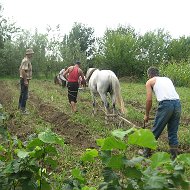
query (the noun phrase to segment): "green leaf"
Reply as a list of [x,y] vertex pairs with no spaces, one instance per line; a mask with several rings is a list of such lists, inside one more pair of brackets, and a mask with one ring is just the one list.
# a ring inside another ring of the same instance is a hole
[[112,131],[112,135],[121,139],[122,141],[126,135],[131,133],[132,132],[133,132],[137,129],[132,128],[126,131],[121,130],[123,129],[119,129]]
[[190,153],[186,153],[178,155],[177,160],[178,161],[184,164],[185,165],[190,165]]
[[157,190],[161,190],[165,187],[166,183],[166,176],[149,176],[149,177],[144,186],[144,189],[149,190],[153,190],[153,189]]
[[123,160],[123,156],[121,155],[115,155],[111,156],[111,157],[108,162],[107,165],[107,167],[109,167],[113,169],[121,169],[123,166],[124,165]]
[[32,190],[37,189],[37,185],[34,181],[28,180],[24,180],[24,181],[21,187],[22,187],[22,190]]
[[101,159],[103,164],[107,164],[109,161],[111,157],[111,151],[109,150],[105,150],[107,151],[101,151],[99,155],[99,156]]
[[41,185],[41,189],[39,190],[52,190],[51,186],[44,178],[41,182],[42,184]]
[[118,139],[117,139],[114,137],[109,137],[105,139],[103,144],[102,146],[102,150],[109,150],[116,149],[125,150],[127,145],[122,141]]
[[105,139],[96,139],[96,142],[98,146],[102,147],[104,143]]
[[40,146],[44,145],[44,141],[43,143],[40,139],[37,138],[33,139],[31,142],[30,140],[27,146],[28,149],[31,149],[37,147],[35,146]]
[[116,173],[110,168],[106,168],[108,167],[104,168],[103,172],[102,172],[104,179],[105,182],[116,181],[118,180],[118,177]]
[[4,174],[12,174],[14,171],[13,167],[13,163],[11,162],[7,164],[5,169],[3,171]]
[[137,165],[141,165],[142,161],[146,159],[145,158],[141,156],[139,157],[135,157],[130,160],[125,159],[124,162],[125,165],[128,166],[133,167]]
[[0,152],[6,152],[6,150],[1,144],[0,147]]
[[54,133],[50,130],[48,130],[44,132],[41,132],[38,136],[39,139],[45,143],[54,144],[59,144],[63,146],[64,144],[64,140],[60,137],[59,137]]
[[151,163],[151,167],[154,168],[155,168],[164,164],[167,163],[171,162],[171,159],[169,154],[165,152],[158,152],[154,154],[153,154],[150,159],[152,161]]
[[156,149],[157,145],[157,141],[156,141],[154,136],[152,132],[150,130],[146,129],[140,129],[136,131],[133,134],[129,135],[128,142],[130,144],[137,145],[148,148],[155,149]]
[[172,180],[175,186],[177,187],[181,187],[181,189],[185,190],[189,190],[190,186],[190,182],[188,181],[184,175],[184,171],[185,173],[184,169],[183,171],[181,170],[182,168],[180,170],[179,165],[176,171],[176,167],[175,166],[175,171],[172,177]]
[[95,149],[87,149],[85,153],[82,155],[81,160],[87,162],[85,161],[90,161],[90,162],[94,161],[94,158],[98,156],[98,151]]
[[141,171],[135,167],[126,167],[124,170],[124,175],[129,178],[140,179],[141,179],[142,175],[143,175]]
[[43,157],[44,153],[44,151],[43,147],[36,146],[34,150],[29,153],[31,157],[38,158],[39,158]]
[[29,154],[31,152],[28,152],[24,150],[18,150],[17,155],[19,158],[26,158]]
[[72,170],[72,176],[77,179],[82,183],[85,183],[85,180],[82,175],[81,171],[77,168],[76,168]]
[[45,164],[46,164],[50,166],[51,166],[51,168],[55,169],[56,168],[58,164],[56,160],[54,160],[50,157],[46,157],[45,162],[44,160]]
[[55,147],[51,145],[49,145],[45,147],[45,152],[49,154],[47,155],[58,156],[58,153]]

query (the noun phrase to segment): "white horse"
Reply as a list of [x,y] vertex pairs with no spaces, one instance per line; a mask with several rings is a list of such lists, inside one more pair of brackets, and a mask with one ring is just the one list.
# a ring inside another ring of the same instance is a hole
[[95,95],[98,93],[100,96],[102,101],[103,101],[106,113],[106,115],[109,113],[108,108],[109,108],[109,104],[107,100],[108,91],[111,97],[113,109],[113,114],[115,114],[116,108],[116,103],[117,103],[121,110],[121,113],[124,113],[125,111],[124,103],[121,95],[120,84],[118,79],[114,72],[113,72],[110,70],[101,70],[94,68],[89,68],[86,74],[86,81],[88,82],[88,86],[90,90],[92,96],[93,102],[93,114],[95,114],[95,108],[96,104],[95,99]]

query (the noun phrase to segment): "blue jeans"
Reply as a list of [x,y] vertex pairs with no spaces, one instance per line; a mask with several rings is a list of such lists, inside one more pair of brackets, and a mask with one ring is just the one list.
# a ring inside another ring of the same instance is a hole
[[166,100],[159,102],[159,103],[152,131],[156,139],[158,139],[167,124],[168,138],[169,144],[170,146],[174,146],[178,145],[178,137],[177,135],[179,124],[181,113],[181,107],[180,100]]
[[24,79],[22,77],[20,80],[20,90],[19,105],[19,110],[20,108],[23,112],[25,110],[26,106],[26,102],[28,98],[28,85],[27,87],[24,83]]

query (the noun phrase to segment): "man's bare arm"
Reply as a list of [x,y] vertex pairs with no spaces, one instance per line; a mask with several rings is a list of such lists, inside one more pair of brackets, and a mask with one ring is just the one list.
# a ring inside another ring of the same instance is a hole
[[152,105],[152,85],[151,80],[153,79],[151,79],[147,81],[146,86],[146,111],[144,119],[147,123],[149,119],[149,115]]

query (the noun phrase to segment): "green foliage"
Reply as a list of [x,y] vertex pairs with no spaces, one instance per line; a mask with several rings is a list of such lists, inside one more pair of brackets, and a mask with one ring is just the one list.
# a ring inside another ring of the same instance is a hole
[[130,27],[124,28],[125,27],[120,27],[116,30],[107,30],[104,36],[103,41],[104,48],[102,53],[104,57],[105,61],[105,63],[104,67],[112,70],[119,76],[132,75],[136,75],[139,67],[139,63],[136,57],[138,54],[138,38],[136,33],[135,35],[134,29]]
[[141,129],[137,130],[132,134],[129,136],[128,141],[129,144],[138,145],[144,147],[150,148],[152,149],[156,149],[157,145],[157,143],[154,136],[150,130],[148,129]]
[[165,32],[161,29],[156,30],[158,31],[153,31],[147,32],[142,36],[140,38],[140,48],[141,54],[139,54],[139,59],[143,61],[144,65],[146,65],[146,67],[148,67],[152,65],[158,65],[162,62],[166,60],[167,52],[167,48],[170,42],[171,38],[171,36],[167,33],[163,33]]
[[183,86],[190,87],[190,64],[185,62],[179,62],[181,63],[174,62],[172,62],[168,64],[161,64],[159,68],[160,70],[161,75],[166,76],[171,78],[175,85],[179,86]]
[[[104,181],[99,185],[98,190],[106,190],[110,189],[117,190],[154,190],[152,189],[161,190],[168,190],[181,189],[188,190],[190,186],[190,182],[185,175],[185,166],[190,164],[190,154],[182,154],[177,157],[174,161],[172,161],[169,154],[164,152],[158,152],[152,155],[150,159],[146,159],[142,157],[138,157],[128,158],[126,156],[127,151],[126,147],[130,144],[138,145],[144,147],[156,148],[156,142],[153,138],[153,133],[151,136],[151,132],[145,129],[131,129],[127,131],[118,130],[112,131],[112,136],[102,139],[97,140],[97,143],[100,147],[99,156],[97,157],[97,151],[88,149],[83,155],[82,158],[83,164],[90,162],[94,162],[94,158],[102,159],[102,166],[103,164],[102,174]],[[85,176],[77,167],[72,173],[73,178],[65,181],[64,189],[82,189],[86,185]],[[146,143],[142,142],[146,140]]]
[[178,39],[172,39],[168,47],[167,53],[168,57],[168,61],[170,62],[173,61],[180,62],[182,61],[187,62],[189,60],[190,52],[190,37],[187,37],[183,36]]
[[[161,63],[175,63],[177,68],[178,66],[183,67],[183,62],[188,63],[190,54],[190,37],[183,36],[178,39],[172,39],[170,35],[162,29],[147,32],[143,35],[138,34],[132,26],[119,26],[115,29],[107,29],[103,37],[98,39],[94,35],[94,29],[83,24],[75,22],[69,34],[62,35],[60,24],[58,24],[55,28],[47,27],[47,32],[43,34],[39,33],[37,29],[35,30],[34,34],[26,30],[22,30],[3,16],[3,9],[1,5],[0,10],[0,76],[9,76],[13,77],[18,76],[18,71],[21,61],[25,54],[25,50],[28,48],[33,48],[35,53],[32,60],[33,68],[33,76],[39,78],[44,77],[51,78],[58,73],[61,69],[69,66],[77,60],[82,61],[82,68],[85,72],[88,67],[97,67],[101,69],[110,69],[115,72],[118,77],[122,77],[124,76],[142,79],[148,67],[153,65],[160,66]],[[179,82],[179,85],[186,85],[188,77],[184,80]],[[178,68],[177,75],[181,76],[181,73]]]
[[82,63],[82,67],[86,69],[88,67],[87,63],[87,59],[91,59],[93,56],[95,49],[95,42],[94,31],[91,27],[87,27],[84,25],[79,23],[75,23],[72,28],[69,34],[70,35],[65,35],[61,43],[60,50],[60,52],[65,64],[68,66],[71,64],[73,64],[76,60],[80,60]]
[[94,157],[95,159],[98,155],[98,151],[95,149],[87,149],[86,151],[86,155],[85,153],[81,158],[81,160],[85,162],[88,161],[94,161]]
[[[31,139],[24,143],[17,139],[18,138],[11,137],[4,127],[4,123],[1,122],[1,126],[0,127],[5,129],[5,131],[1,130],[0,134],[4,136],[5,140],[0,147],[0,184],[1,190],[13,189],[34,190],[48,190],[52,189],[49,181],[50,173],[50,169],[55,169],[57,165],[58,151],[57,153],[56,144],[64,146],[64,141],[58,136],[54,133],[49,130],[39,133],[38,137]],[[0,120],[5,119],[1,117]]]

